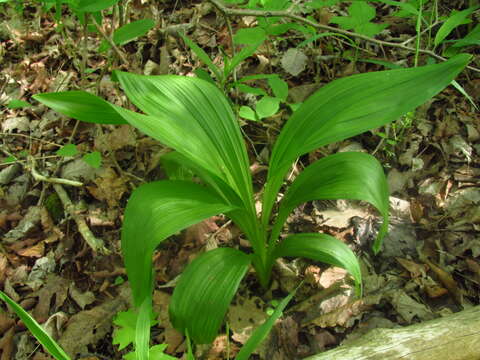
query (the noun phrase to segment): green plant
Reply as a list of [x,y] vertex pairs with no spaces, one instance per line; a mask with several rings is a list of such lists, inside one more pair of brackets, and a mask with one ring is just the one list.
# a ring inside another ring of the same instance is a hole
[[[136,329],[136,351],[140,359],[148,359],[149,320],[153,282],[152,256],[156,247],[172,234],[213,215],[225,212],[242,230],[252,245],[252,253],[248,254],[238,249],[220,248],[201,254],[186,267],[174,291],[169,309],[172,324],[198,343],[210,343],[218,332],[228,306],[250,265],[254,267],[261,285],[268,288],[272,266],[277,258],[301,256],[346,268],[353,275],[359,295],[361,291],[361,270],[355,255],[344,243],[326,234],[308,233],[280,237],[285,221],[292,210],[302,203],[316,199],[346,199],[367,201],[378,209],[384,220],[373,248],[376,254],[379,250],[388,225],[388,188],[382,168],[375,158],[367,154],[354,152],[340,153],[323,158],[308,166],[291,184],[274,213],[274,207],[285,177],[296,158],[321,146],[353,136],[390,122],[421,104],[442,90],[468,63],[470,55],[461,54],[444,63],[421,67],[357,75],[334,81],[320,89],[300,106],[285,124],[272,150],[267,180],[263,193],[262,215],[257,217],[247,153],[240,129],[228,101],[217,87],[201,79],[177,76],[144,76],[121,72],[115,72],[127,96],[144,114],[117,106],[84,91],[37,94],[34,98],[57,111],[82,121],[113,124],[128,123],[175,150],[166,156],[170,168],[186,169],[202,180],[202,185],[185,179],[164,180],[142,185],[133,192],[126,207],[122,229],[122,250],[136,308],[140,311]],[[178,175],[186,172],[174,171]]]

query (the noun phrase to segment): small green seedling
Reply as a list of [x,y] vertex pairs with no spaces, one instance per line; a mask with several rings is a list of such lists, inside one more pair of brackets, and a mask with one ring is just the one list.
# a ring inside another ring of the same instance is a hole
[[143,113],[138,113],[112,104],[87,92],[63,92],[34,95],[35,99],[67,116],[83,121],[107,124],[129,124],[175,150],[166,155],[170,167],[185,168],[203,182],[193,182],[190,178],[157,181],[139,186],[132,194],[125,210],[121,239],[122,252],[136,307],[139,315],[136,328],[135,350],[139,359],[148,359],[149,318],[154,281],[152,259],[156,247],[170,236],[185,228],[217,214],[224,213],[242,230],[251,245],[251,250],[219,248],[201,254],[186,267],[174,290],[169,308],[172,325],[198,343],[211,343],[218,333],[229,305],[249,267],[253,266],[262,286],[268,289],[273,265],[279,257],[304,257],[346,268],[355,280],[357,294],[361,294],[362,277],[359,262],[348,246],[334,237],[320,233],[283,234],[286,219],[297,206],[311,200],[344,199],[365,201],[374,206],[382,216],[383,222],[373,246],[374,253],[379,252],[388,224],[389,196],[386,179],[381,165],[373,156],[358,152],[345,152],[324,157],[307,166],[280,195],[284,180],[297,158],[320,147],[382,126],[413,110],[445,88],[467,64],[472,57],[463,53],[443,63],[420,67],[367,73],[336,80],[318,90],[297,109],[285,124],[272,149],[263,197],[261,213],[257,213],[247,152],[240,128],[228,100],[216,86],[199,78],[176,76],[145,76],[116,71],[116,76],[127,96]]
[[[98,169],[101,167],[102,159],[101,153],[97,151],[93,151],[85,154],[82,156],[82,160],[89,165],[96,169]],[[57,155],[63,157],[72,157],[78,154],[78,150],[75,144],[68,144],[63,146],[55,152]]]

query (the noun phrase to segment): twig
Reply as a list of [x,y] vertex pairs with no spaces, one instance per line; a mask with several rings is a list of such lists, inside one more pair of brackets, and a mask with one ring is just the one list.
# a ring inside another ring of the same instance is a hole
[[97,29],[105,40],[107,41],[112,48],[123,63],[123,64],[128,66],[128,61],[125,57],[122,51],[116,46],[111,37],[107,35],[103,29],[98,23],[94,17],[92,17],[94,23]]
[[[399,48],[410,52],[415,53],[417,49],[406,46],[402,43],[397,43],[380,40],[369,37],[365,35],[318,23],[293,13],[289,10],[285,11],[270,11],[246,9],[236,9],[227,7],[218,0],[207,0],[210,2],[223,14],[227,16],[243,16],[266,17],[285,17],[311,26],[317,29],[334,32],[348,36],[354,37],[373,43],[383,46]],[[424,54],[428,55],[442,61],[447,61],[447,59],[429,50],[423,49],[418,49],[418,52]],[[480,72],[480,69],[470,66],[465,67],[476,72]]]
[[96,252],[104,254],[108,254],[111,252],[105,248],[103,241],[100,239],[96,238],[90,230],[83,216],[79,215],[75,206],[70,199],[67,193],[61,185],[57,184],[52,184],[65,209],[75,221],[77,225],[78,230],[84,239],[91,248]]
[[52,183],[55,190],[63,205],[65,210],[69,213],[76,223],[79,232],[90,247],[96,252],[109,255],[110,251],[106,249],[102,240],[95,237],[86,223],[84,217],[78,214],[75,206],[70,199],[67,193],[64,189],[61,184],[76,186],[82,186],[82,183],[65,179],[48,178],[38,173],[35,168],[35,159],[30,156],[29,159],[30,164],[29,169],[35,179],[39,181]]
[[60,178],[51,177],[47,177],[39,173],[35,168],[36,162],[35,158],[31,156],[30,155],[28,159],[29,164],[28,167],[31,173],[35,180],[45,182],[56,184],[60,184],[79,187],[83,186],[83,183],[78,181]]

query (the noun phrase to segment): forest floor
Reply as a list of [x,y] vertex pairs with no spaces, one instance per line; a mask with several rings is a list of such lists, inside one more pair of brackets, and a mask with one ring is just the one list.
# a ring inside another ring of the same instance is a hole
[[[210,55],[214,63],[222,64],[222,50],[229,53],[232,47],[226,22],[210,3],[197,1],[133,1],[129,5],[128,19],[154,18],[156,25],[147,35],[118,48],[128,62],[123,64],[115,53],[97,51],[101,38],[93,33],[85,40],[81,24],[65,9],[62,19],[65,28],[59,33],[53,11],[43,12],[35,1],[20,11],[10,3],[0,3],[0,140],[0,288],[44,325],[74,359],[121,359],[125,351],[112,344],[113,317],[130,306],[130,294],[120,249],[120,232],[123,211],[130,192],[141,184],[164,176],[158,162],[166,147],[128,126],[96,126],[65,118],[30,98],[40,92],[88,89],[113,102],[125,100],[117,84],[110,79],[110,69],[117,68],[138,73],[192,75],[194,70],[205,67],[177,34],[181,28]],[[288,221],[291,232],[325,232],[344,240],[361,259],[364,276],[364,297],[354,297],[350,278],[343,269],[301,259],[277,263],[269,292],[262,291],[253,273],[246,277],[227,315],[229,334],[219,335],[212,346],[197,346],[196,357],[211,360],[233,358],[254,328],[263,322],[272,306],[304,281],[292,302],[255,355],[259,359],[298,359],[330,349],[378,327],[394,328],[442,316],[480,303],[480,115],[470,101],[451,85],[433,99],[391,125],[323,148],[300,159],[292,170],[292,174],[322,156],[344,150],[364,151],[376,156],[384,166],[391,192],[391,224],[381,252],[375,257],[370,248],[380,222],[377,212],[361,203],[341,201],[316,201],[297,208]],[[321,85],[348,75],[386,69],[380,64],[350,59],[354,56],[412,65],[413,53],[359,40],[357,55],[342,38],[324,37],[302,48],[303,59],[298,74],[292,75],[284,62],[286,52],[304,40],[300,34],[290,33],[267,42],[239,66],[237,75],[278,74],[289,84],[289,103],[299,103]],[[191,227],[163,243],[154,255],[155,279],[154,303],[160,322],[152,329],[153,343],[168,343],[167,353],[182,359],[186,350],[185,338],[170,325],[167,307],[176,279],[188,262],[207,248],[239,243],[248,246],[240,231],[223,217],[214,217]],[[240,120],[246,137],[256,190],[260,192],[272,143],[291,111],[284,104],[275,115],[258,121]],[[0,309],[0,359],[50,359],[23,324],[2,305]],[[391,17],[392,8],[379,5],[376,21],[390,23],[389,31],[381,35],[390,39],[411,37],[416,33],[413,19]],[[480,98],[480,73],[466,70],[456,80],[474,100]],[[41,179],[41,175],[79,181],[83,186],[54,185]],[[92,235],[103,242],[107,252],[93,251],[84,238]],[[66,144],[76,144],[77,155],[60,157],[56,152]],[[233,31],[250,25],[254,17],[233,18]],[[250,104],[254,98],[231,92],[234,103]],[[12,109],[5,106],[13,99],[25,100],[31,105]],[[65,197],[75,206],[74,216],[63,210]],[[472,65],[479,67],[478,49]],[[266,87],[260,79],[256,87]]]

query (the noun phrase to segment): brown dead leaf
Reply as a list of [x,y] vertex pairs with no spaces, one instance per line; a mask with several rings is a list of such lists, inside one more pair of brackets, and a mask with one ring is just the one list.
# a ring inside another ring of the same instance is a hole
[[184,337],[181,333],[174,329],[170,321],[168,311],[168,306],[170,302],[171,295],[167,293],[161,291],[155,290],[153,297],[153,306],[154,310],[158,315],[158,321],[164,329],[164,333],[165,341],[168,345],[166,352],[170,354],[174,354],[178,348],[184,341]]
[[0,253],[0,285],[2,285],[4,283],[6,275],[8,263],[8,260],[6,256]]
[[214,232],[219,228],[215,221],[219,218],[217,217],[211,217],[197,224],[191,226],[186,230],[185,237],[185,241],[188,245],[188,243],[193,243],[197,245],[201,245],[205,243],[205,241],[210,234]]
[[117,175],[117,173],[111,168],[107,168],[100,172],[100,177],[94,180],[96,186],[87,186],[88,191],[97,199],[101,201],[106,201],[110,207],[114,207],[118,206],[118,202],[127,190],[126,181],[123,177]]
[[321,315],[315,318],[302,323],[302,326],[306,326],[312,324],[319,326],[323,328],[329,327],[340,326],[345,326],[351,318],[358,315],[367,310],[371,308],[372,304],[367,301],[368,296],[367,298],[362,299],[350,302],[330,312]]
[[45,245],[43,241],[42,241],[30,247],[24,248],[17,251],[17,254],[21,256],[28,257],[40,258],[44,256],[45,250]]
[[401,258],[399,257],[394,258],[409,272],[412,278],[416,278],[427,275],[426,274],[426,266],[422,264],[418,264],[410,260]]
[[344,280],[349,276],[347,271],[345,269],[337,267],[331,267],[321,273],[319,280],[319,284],[324,288],[328,288],[329,287],[336,282],[342,280]]
[[227,318],[233,333],[232,338],[239,343],[244,344],[248,340],[254,329],[264,322],[268,316],[263,309],[265,304],[259,297],[244,297],[237,299],[237,303],[230,306]]
[[[32,295],[37,296],[39,300],[33,312],[34,318],[40,323],[45,322],[49,317],[50,313],[57,312],[67,298],[67,294],[70,283],[70,281],[53,274],[49,274],[46,279],[43,287]],[[51,304],[52,298],[56,298],[54,304]]]
[[13,338],[15,334],[15,328],[11,327],[7,332],[3,334],[3,336],[0,340],[0,350],[2,350],[0,360],[9,360],[13,359],[13,355],[14,345]]
[[111,151],[115,151],[123,148],[127,146],[136,146],[136,137],[134,131],[132,127],[128,125],[122,125],[115,128],[112,132],[105,134],[102,136],[96,136],[94,144],[95,148],[102,152]]
[[87,347],[94,345],[100,340],[104,339],[106,335],[110,332],[112,325],[112,318],[120,311],[125,311],[130,304],[131,293],[128,286],[123,285],[119,287],[119,294],[112,299],[105,302],[89,310],[82,311],[72,316],[68,322],[65,330],[58,341],[61,347],[73,358],[77,358],[77,354],[89,352]]
[[319,332],[314,334],[311,339],[310,344],[311,349],[313,353],[318,353],[324,351],[325,351],[326,347],[330,345],[333,345],[337,343],[337,340],[328,330],[322,329]]
[[[469,270],[474,273],[476,281],[480,283],[480,264],[476,261],[472,259],[467,258],[466,260],[466,264],[467,264]],[[0,272],[1,274],[1,270]]]
[[284,351],[288,358],[293,359],[298,357],[297,352],[299,344],[299,340],[298,336],[299,330],[299,326],[297,322],[290,316],[280,320],[276,323],[275,328],[277,335],[278,344],[282,347]]
[[215,339],[210,348],[206,358],[208,360],[222,360],[227,358],[227,349],[229,350],[230,358],[234,358],[239,351],[239,347],[234,343],[230,343],[226,335],[219,335]]
[[0,312],[0,334],[5,332],[7,330],[12,326],[14,325],[15,321],[11,318],[5,313],[4,312]]
[[463,304],[463,293],[462,289],[458,286],[456,281],[454,279],[451,274],[441,268],[429,260],[424,258],[424,260],[430,268],[437,276],[441,282],[447,289],[457,303],[461,305]]

